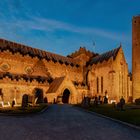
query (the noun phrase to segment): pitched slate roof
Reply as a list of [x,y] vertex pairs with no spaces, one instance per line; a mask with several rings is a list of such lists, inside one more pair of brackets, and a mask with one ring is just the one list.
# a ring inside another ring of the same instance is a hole
[[117,48],[113,50],[109,51],[97,56],[92,58],[87,64],[87,65],[91,65],[96,64],[100,62],[101,63],[104,61],[108,61],[112,56],[114,61],[117,55],[119,50],[120,50],[121,46]]
[[55,78],[52,83],[51,83],[47,92],[48,93],[55,93],[63,81],[65,77],[58,77],[60,78]]
[[79,67],[79,63],[78,61],[71,58],[62,56],[57,54],[52,53],[38,49],[34,48],[24,45],[10,41],[2,39],[0,39],[0,51],[3,51],[8,50],[13,53],[13,54],[18,52],[23,55],[23,56],[28,54],[29,56],[34,57],[38,57],[39,59],[43,59],[43,58],[49,61],[50,60],[55,61],[53,62],[58,62],[62,64],[64,63],[65,65],[69,65]]

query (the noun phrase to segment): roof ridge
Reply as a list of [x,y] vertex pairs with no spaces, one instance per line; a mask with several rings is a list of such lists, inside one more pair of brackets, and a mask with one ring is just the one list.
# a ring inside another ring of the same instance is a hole
[[120,44],[120,46],[116,48],[109,51],[103,53],[92,58],[88,63],[88,65],[98,64],[96,63],[100,62],[102,63],[104,60],[108,61],[112,56],[115,61],[116,55],[117,57],[118,52],[122,46]]
[[56,77],[50,85],[50,86],[46,93],[52,93],[56,92],[64,80],[65,78],[65,76],[61,76],[63,77]]
[[100,54],[98,56],[94,56],[96,57],[106,54],[113,51],[117,50],[121,48],[121,46],[118,47],[113,49]]
[[36,56],[42,59],[43,57],[47,57],[47,58],[52,60],[56,62],[57,61],[59,61],[61,63],[68,63],[65,65],[69,64],[71,65],[72,63],[79,66],[79,62],[78,61],[73,59],[66,56],[64,56],[57,54],[44,50],[38,49],[39,48],[34,48],[30,46],[22,44],[7,40],[3,39],[0,38],[0,48],[1,50],[5,50],[9,49],[13,53],[19,52],[24,55],[29,54],[31,57]]

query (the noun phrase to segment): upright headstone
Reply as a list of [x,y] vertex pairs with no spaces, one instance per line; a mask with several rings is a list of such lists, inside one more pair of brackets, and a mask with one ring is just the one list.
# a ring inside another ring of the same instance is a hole
[[44,103],[48,103],[48,100],[46,96],[44,99]]
[[24,108],[28,106],[28,95],[26,94],[25,93],[22,97],[22,107]]

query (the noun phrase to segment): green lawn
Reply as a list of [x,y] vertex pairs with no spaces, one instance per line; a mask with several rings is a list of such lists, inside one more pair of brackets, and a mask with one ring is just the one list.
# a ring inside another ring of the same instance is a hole
[[[92,111],[106,116],[120,120],[126,122],[139,126],[140,126],[140,109],[129,109],[131,108],[131,105],[126,105],[125,107],[126,109],[122,111],[120,110],[116,110],[118,109],[114,108],[114,106],[109,104],[110,105],[100,105],[97,107],[91,106],[87,108],[84,108],[90,111]],[[133,105],[132,105],[133,108],[135,106]],[[82,107],[79,105],[78,105],[78,106]]]
[[0,108],[0,113],[14,115],[24,115],[29,114],[36,113],[41,111],[47,107],[47,104],[42,104],[40,105],[32,106],[24,108],[20,107],[15,107],[11,108],[13,107],[4,108]]

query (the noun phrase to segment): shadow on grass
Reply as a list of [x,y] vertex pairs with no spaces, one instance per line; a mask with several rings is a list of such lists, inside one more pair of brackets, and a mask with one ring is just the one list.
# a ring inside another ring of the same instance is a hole
[[15,107],[11,108],[13,107],[4,108],[0,108],[0,112],[1,114],[10,115],[25,115],[29,114],[38,113],[45,109],[46,107],[47,109],[47,104],[40,104],[40,105],[25,107],[26,108],[19,107]]
[[118,110],[113,106],[115,105],[109,104],[98,105],[98,107],[96,107],[93,105],[92,105],[88,107],[84,107],[79,104],[80,105],[77,105],[75,106],[83,108],[89,111],[95,112],[103,115],[109,117],[122,121],[133,124],[139,126],[140,126],[140,107],[139,107],[132,105],[128,104],[130,105],[125,105],[125,106],[124,110]]

